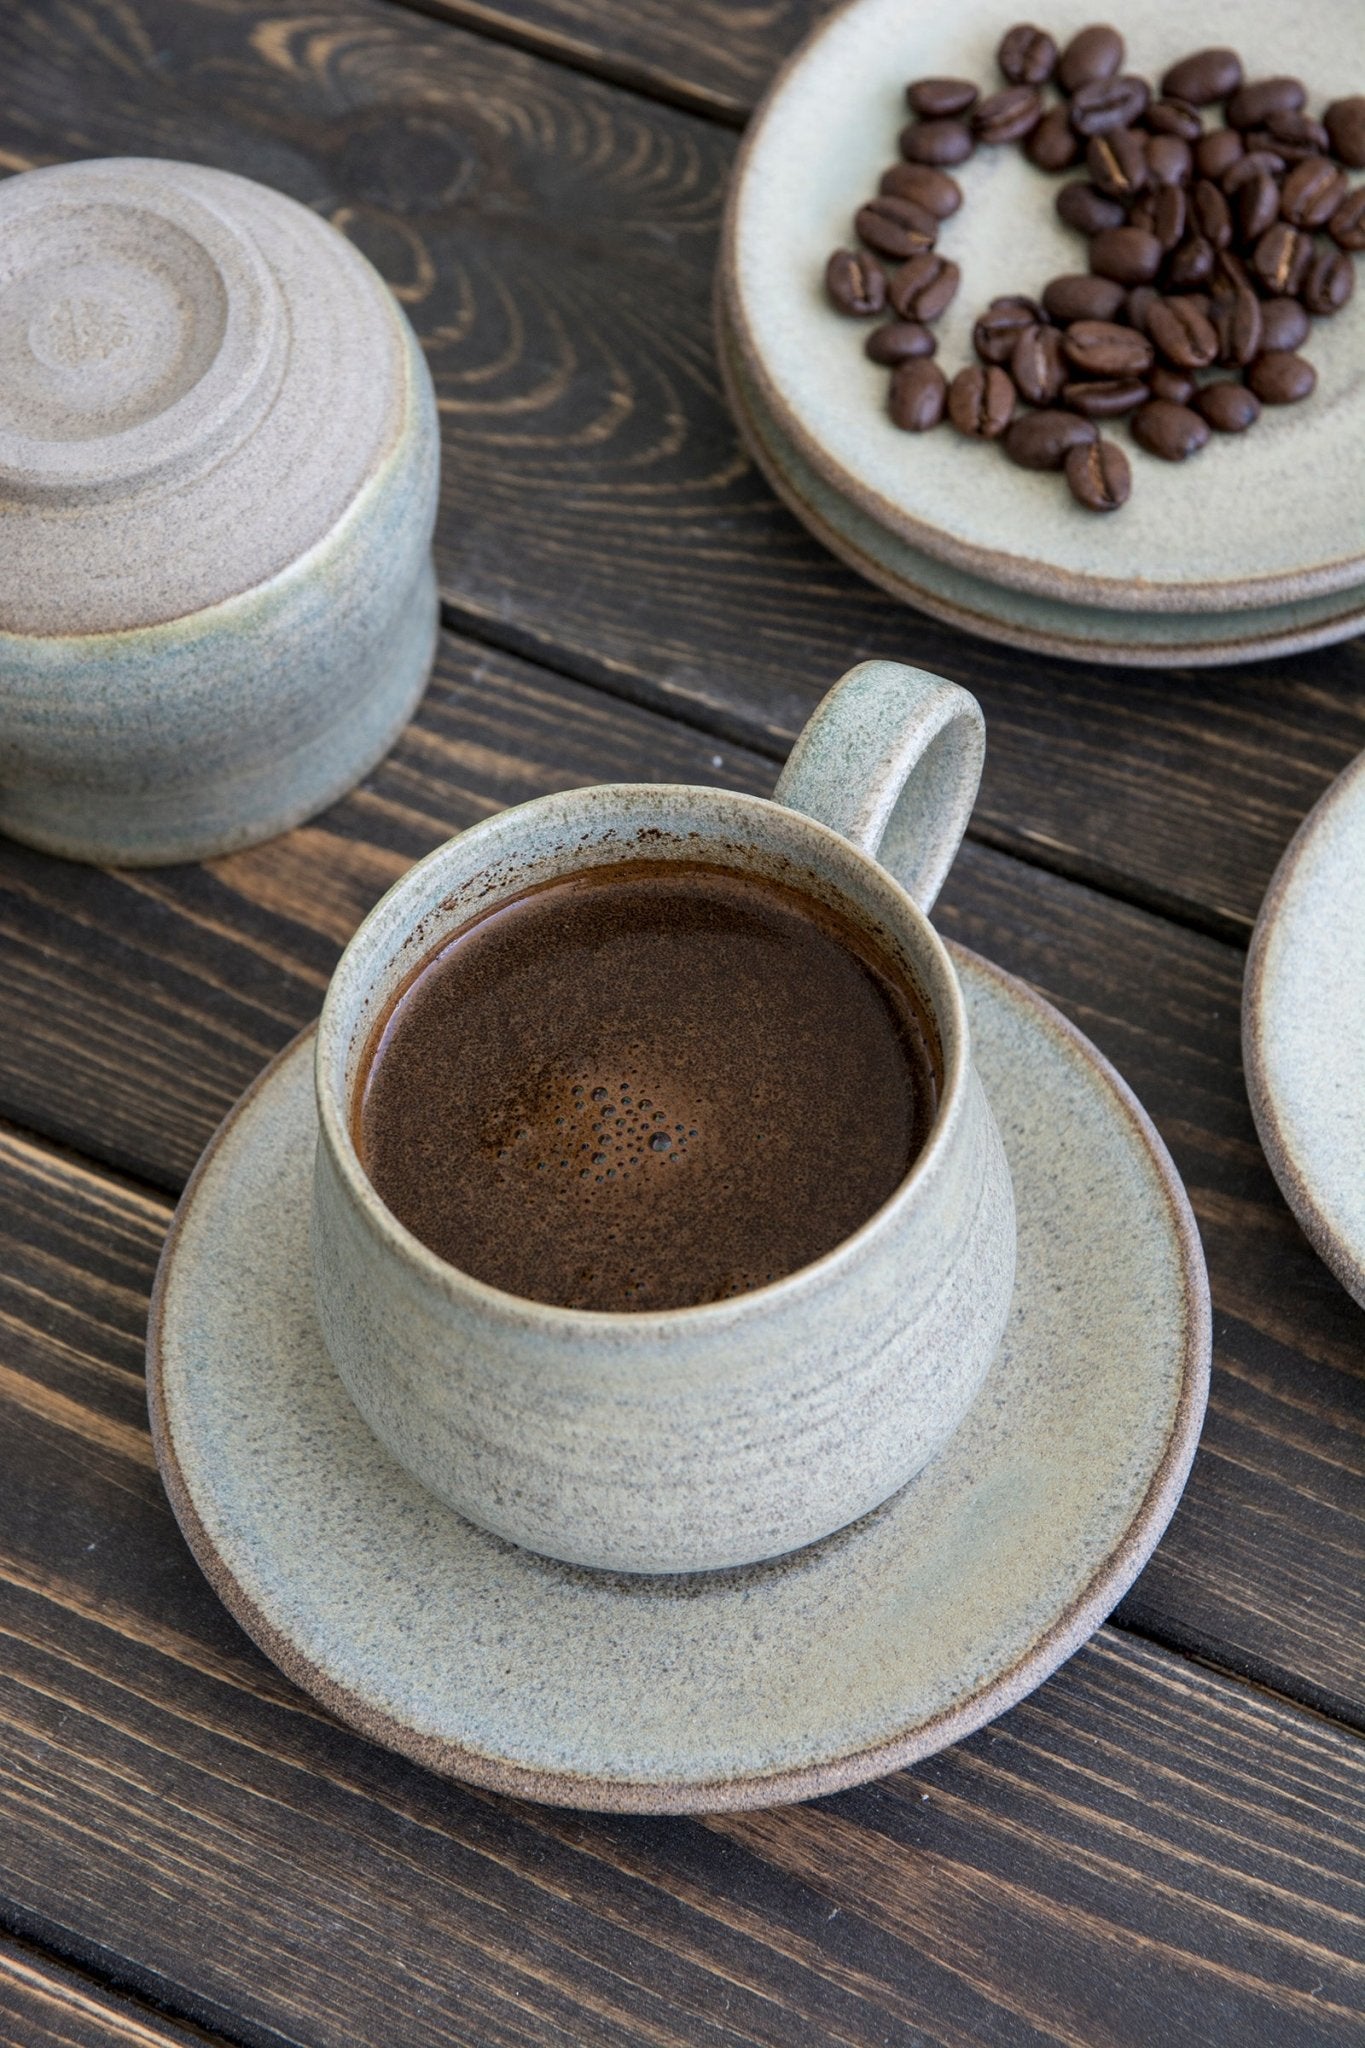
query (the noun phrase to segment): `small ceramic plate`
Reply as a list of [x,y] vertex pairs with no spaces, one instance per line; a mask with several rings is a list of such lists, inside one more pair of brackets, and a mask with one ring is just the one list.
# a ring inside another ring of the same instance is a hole
[[1021,1225],[1016,1299],[1001,1354],[958,1436],[887,1505],[825,1542],[765,1566],[676,1578],[615,1576],[557,1565],[481,1532],[425,1493],[377,1443],[351,1404],[321,1344],[312,1305],[308,1223],[315,1133],[311,1036],[295,1042],[223,1123],[187,1190],[164,1251],[149,1327],[149,1398],[158,1459],[176,1514],[201,1566],[232,1612],[284,1671],[345,1721],[437,1771],[538,1800],[617,1811],[714,1810],[806,1798],[878,1775],[957,1740],[1025,1695],[1084,1641],[1131,1583],[1172,1515],[1193,1455],[1206,1400],[1211,1323],[1204,1262],[1187,1199],[1159,1137],[1125,1085],[1082,1036],[1023,985],[958,951],[981,1070],[1010,1157]]
[[[821,280],[829,251],[852,243],[851,217],[896,155],[906,80],[932,73],[995,83],[997,41],[1018,15],[1012,0],[966,0],[954,9],[906,6],[904,0],[853,0],[820,23],[780,73],[751,127],[736,172],[722,245],[721,272],[742,360],[772,416],[823,480],[882,527],[939,560],[1000,584],[1078,605],[1195,613],[1274,605],[1365,583],[1365,474],[1357,455],[1365,429],[1365,295],[1315,327],[1305,350],[1320,374],[1316,394],[1301,406],[1268,410],[1250,434],[1216,439],[1191,465],[1168,465],[1129,444],[1135,480],[1130,504],[1107,520],[1079,512],[1060,480],[1016,469],[993,447],[947,432],[908,437],[886,417],[886,373],[862,354],[868,323],[843,319],[828,305]],[[1052,275],[1084,268],[1085,244],[1056,218],[1052,200],[1060,181],[1034,169],[1015,146],[982,150],[958,171],[965,205],[944,227],[939,250],[962,266],[962,289],[939,325],[940,360],[949,371],[971,360],[971,321],[998,292],[1039,292]],[[1358,0],[1307,0],[1294,18],[1293,53],[1286,51],[1284,10],[1271,0],[1208,0],[1191,27],[1162,0],[1132,0],[1122,16],[1132,69],[1150,79],[1192,47],[1226,42],[1240,49],[1250,75],[1301,67],[1315,107],[1343,91],[1365,90]],[[1060,0],[1046,20],[1061,41],[1094,16],[1088,0]]]
[[803,458],[769,415],[734,351],[722,302],[717,305],[718,358],[730,408],[751,456],[775,493],[829,551],[891,595],[953,625],[1029,651],[1121,666],[1150,666],[1156,663],[1208,666],[1301,652],[1347,638],[1365,628],[1365,587],[1273,607],[1218,614],[1147,614],[1077,606],[996,585],[936,560],[878,526],[857,506],[845,504]]
[[1280,1188],[1311,1243],[1356,1301],[1365,1307],[1365,752],[1327,790],[1286,850],[1264,900],[1252,940],[1244,987],[1243,1050],[1249,1093],[1259,1135]]

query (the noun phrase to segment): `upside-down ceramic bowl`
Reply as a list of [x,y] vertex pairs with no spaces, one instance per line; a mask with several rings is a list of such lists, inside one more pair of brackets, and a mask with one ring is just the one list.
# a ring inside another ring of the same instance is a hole
[[0,830],[56,854],[135,865],[200,857],[265,838],[322,808],[363,776],[397,736],[424,688],[436,639],[437,601],[431,556],[439,437],[431,379],[409,324],[377,273],[337,231],[295,201],[243,178],[197,166],[128,158],[53,166],[0,183]]

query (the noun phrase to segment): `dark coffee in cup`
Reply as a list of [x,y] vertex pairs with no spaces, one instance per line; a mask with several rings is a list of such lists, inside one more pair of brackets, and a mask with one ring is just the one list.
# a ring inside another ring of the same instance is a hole
[[353,1139],[370,1180],[392,1213],[430,1249],[471,1276],[514,1294],[567,1307],[620,1311],[672,1309],[718,1300],[777,1280],[829,1252],[870,1217],[906,1177],[932,1128],[942,1073],[934,1031],[908,978],[854,919],[787,884],[707,863],[638,861],[587,869],[502,903],[449,937],[400,988],[369,1045],[353,1117]]

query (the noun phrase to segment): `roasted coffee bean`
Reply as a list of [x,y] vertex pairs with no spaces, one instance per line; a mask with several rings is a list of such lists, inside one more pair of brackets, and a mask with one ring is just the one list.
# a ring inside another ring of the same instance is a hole
[[1286,169],[1285,160],[1276,153],[1264,150],[1245,150],[1243,155],[1231,165],[1218,182],[1225,195],[1232,200],[1244,182],[1264,172],[1278,179]]
[[1039,320],[1039,306],[1032,300],[1019,295],[996,298],[976,322],[973,331],[973,345],[978,356],[986,363],[1001,364],[1008,362],[1019,335]]
[[1064,384],[1061,394],[1064,404],[1088,418],[1103,418],[1116,417],[1131,411],[1148,400],[1150,395],[1148,383],[1140,377],[1077,380]]
[[1214,274],[1215,252],[1213,245],[1203,236],[1188,237],[1171,255],[1168,272],[1171,284],[1179,290],[1205,283]]
[[1146,151],[1149,183],[1155,186],[1184,187],[1190,183],[1193,175],[1193,154],[1188,141],[1174,135],[1157,133],[1149,140]]
[[1025,142],[1025,154],[1036,167],[1049,172],[1057,172],[1070,167],[1076,161],[1082,144],[1071,128],[1067,109],[1063,106],[1056,106],[1046,111]]
[[1144,189],[1149,177],[1148,141],[1131,128],[1119,128],[1112,133],[1093,136],[1086,145],[1086,167],[1093,185],[1107,197],[1127,200]]
[[1285,222],[1278,222],[1264,233],[1256,243],[1251,259],[1253,269],[1271,294],[1297,296],[1312,256],[1311,238]]
[[1299,110],[1305,105],[1306,89],[1297,78],[1279,76],[1242,85],[1232,94],[1224,113],[1229,125],[1242,131],[1262,125],[1272,113]]
[[1300,355],[1286,351],[1271,351],[1263,354],[1246,369],[1246,381],[1257,398],[1265,404],[1278,405],[1301,401],[1310,395],[1316,384],[1316,373],[1312,365]]
[[1051,36],[1032,24],[1021,23],[1007,31],[998,48],[997,62],[1002,75],[1012,84],[1040,85],[1051,77],[1058,58],[1057,45]]
[[1166,252],[1173,251],[1184,238],[1187,220],[1187,204],[1185,192],[1178,186],[1170,185],[1161,187],[1149,201],[1152,215],[1150,228]]
[[1142,118],[1149,102],[1149,90],[1144,81],[1130,74],[1083,85],[1072,98],[1070,108],[1071,123],[1078,133],[1087,137],[1134,125]]
[[1131,327],[1108,321],[1079,321],[1065,331],[1063,346],[1067,360],[1084,373],[1107,378],[1143,376],[1153,362],[1153,346],[1147,335]]
[[854,227],[861,240],[881,255],[900,260],[934,248],[939,225],[936,219],[914,201],[883,195],[860,208],[855,216]]
[[1103,231],[1092,239],[1089,252],[1090,267],[1095,274],[1112,278],[1127,285],[1148,282],[1156,276],[1165,253],[1155,235],[1139,228],[1124,226]]
[[967,124],[957,119],[948,118],[914,122],[902,129],[899,139],[900,154],[908,161],[938,167],[959,164],[971,156],[975,146],[973,134]]
[[949,174],[924,165],[901,162],[892,166],[883,174],[879,184],[881,194],[910,200],[941,221],[956,213],[962,202],[961,188]]
[[1123,318],[1140,333],[1145,333],[1147,320],[1151,309],[1162,296],[1152,285],[1144,284],[1131,289],[1124,295]]
[[1115,443],[1098,438],[1094,442],[1074,447],[1068,452],[1063,467],[1074,500],[1085,509],[1099,513],[1119,509],[1127,500],[1131,491],[1131,470],[1123,450]]
[[1165,400],[1178,405],[1190,404],[1198,388],[1192,378],[1163,364],[1155,364],[1147,379],[1147,387],[1152,398]]
[[1118,318],[1126,297],[1124,287],[1114,280],[1083,274],[1067,274],[1053,279],[1045,288],[1042,301],[1045,311],[1055,320],[1063,324],[1084,320],[1112,321]]
[[1170,67],[1161,78],[1161,92],[1201,107],[1226,99],[1242,85],[1243,73],[1241,61],[1236,52],[1227,47],[1212,47],[1197,52]]
[[1265,172],[1259,172],[1240,184],[1236,196],[1237,226],[1243,241],[1254,242],[1278,219],[1280,211],[1280,189],[1276,181]]
[[1349,189],[1345,174],[1325,157],[1314,156],[1302,160],[1288,172],[1280,198],[1280,210],[1284,218],[1297,227],[1309,229],[1324,227]]
[[887,288],[885,274],[873,259],[859,252],[836,250],[830,257],[826,267],[825,280],[828,297],[840,312],[857,317],[866,317],[880,312],[886,304]]
[[1316,252],[1311,258],[1300,288],[1300,296],[1308,312],[1316,317],[1328,317],[1341,309],[1351,297],[1355,286],[1355,275],[1351,257],[1338,248],[1328,247]]
[[1058,193],[1055,203],[1058,216],[1070,226],[1088,236],[1123,225],[1125,218],[1124,208],[1117,202],[1104,196],[1086,181],[1076,181],[1064,185]]
[[1325,155],[1330,147],[1328,132],[1323,124],[1303,111],[1287,111],[1271,114],[1263,125],[1246,133],[1248,147],[1269,149],[1292,163],[1314,154]]
[[1167,461],[1181,461],[1205,446],[1211,433],[1207,423],[1194,409],[1155,398],[1132,416],[1132,431],[1135,439],[1147,451]]
[[865,353],[873,361],[892,367],[909,360],[930,356],[936,352],[937,342],[931,331],[920,323],[897,321],[877,328],[870,333],[865,344]]
[[1245,145],[1238,131],[1223,127],[1204,135],[1194,143],[1195,168],[1199,176],[1220,181],[1234,163],[1245,153]]
[[1190,195],[1190,222],[1192,230],[1217,249],[1226,248],[1232,237],[1232,220],[1227,200],[1222,190],[1210,180],[1200,179],[1195,182]]
[[906,99],[911,110],[924,120],[955,117],[967,113],[978,100],[978,87],[970,81],[950,78],[932,77],[914,81],[906,87]]
[[1229,248],[1215,252],[1215,270],[1210,290],[1220,294],[1252,289],[1252,278],[1246,264],[1236,252]]
[[1334,101],[1326,108],[1323,118],[1333,154],[1342,162],[1353,168],[1365,167],[1365,96],[1356,95]]
[[1161,300],[1151,308],[1146,321],[1146,334],[1169,363],[1181,370],[1205,369],[1214,363],[1219,353],[1219,338],[1213,323],[1186,299],[1174,297]]
[[1210,317],[1218,340],[1218,359],[1226,364],[1242,366],[1254,359],[1265,348],[1265,314],[1262,303],[1249,287],[1240,285],[1215,295]]
[[1125,52],[1123,39],[1116,29],[1106,25],[1092,25],[1080,31],[1068,42],[1056,65],[1056,79],[1063,91],[1072,94],[1087,84],[1107,80],[1119,72]]
[[1365,185],[1352,191],[1341,201],[1328,224],[1328,232],[1339,247],[1354,252],[1365,249]]
[[1018,391],[1027,402],[1036,406],[1047,406],[1055,400],[1067,376],[1061,331],[1052,325],[1034,324],[1020,334],[1010,358],[1010,374]]
[[1261,407],[1255,395],[1241,382],[1222,380],[1204,387],[1197,395],[1195,403],[1200,414],[1217,431],[1228,433],[1242,432],[1259,418]]
[[1295,351],[1309,335],[1310,323],[1304,308],[1296,299],[1279,297],[1259,302],[1262,322],[1261,347],[1252,353]]
[[957,265],[935,254],[925,253],[912,258],[890,275],[887,290],[892,306],[902,319],[926,323],[936,320],[953,298],[959,286],[961,273]]
[[1015,418],[1003,438],[1004,451],[1019,466],[1033,470],[1056,470],[1061,468],[1069,449],[1095,440],[1098,433],[1092,423],[1074,412],[1058,410],[1024,412]]
[[1144,126],[1155,135],[1168,135],[1182,140],[1191,146],[1198,142],[1203,133],[1202,119],[1197,110],[1185,101],[1171,98],[1163,98],[1151,102],[1144,117]]
[[923,432],[937,426],[943,417],[947,400],[947,381],[938,364],[924,357],[902,363],[891,376],[888,400],[890,415],[895,425],[908,432]]
[[1026,85],[1011,85],[981,100],[972,114],[972,126],[979,142],[989,145],[998,145],[1020,140],[1035,128],[1042,116],[1043,100],[1036,88]]
[[1015,404],[1015,388],[1008,373],[1000,365],[977,365],[965,366],[952,380],[947,402],[950,420],[959,432],[974,438],[996,439],[1005,433],[1013,416]]

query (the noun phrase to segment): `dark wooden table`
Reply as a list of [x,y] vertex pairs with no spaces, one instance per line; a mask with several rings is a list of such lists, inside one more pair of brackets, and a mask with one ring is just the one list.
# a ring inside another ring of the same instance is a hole
[[[81,869],[0,842],[0,1403],[0,2039],[36,2044],[649,2044],[649,2048],[980,2043],[1271,2048],[1365,2040],[1365,1499],[1361,1451],[1365,1319],[1307,1249],[1258,1152],[1238,1062],[1242,954],[1262,890],[1298,819],[1365,740],[1364,646],[1217,672],[1108,672],[1001,651],[893,606],[821,553],[755,479],[720,401],[707,317],[718,214],[740,124],[774,66],[819,9],[807,0],[434,0],[421,12],[379,0],[8,0],[0,14],[0,171],[113,152],[193,158],[272,182],[332,219],[380,266],[414,320],[436,377],[446,444],[438,547],[446,623],[435,680],[413,727],[361,790],[286,839],[205,865],[134,874]],[[703,1821],[612,1820],[520,1805],[437,1780],[340,1729],[273,1671],[218,1606],[177,1535],[150,1453],[141,1380],[146,1295],[173,1199],[220,1116],[265,1060],[315,1013],[338,949],[376,895],[417,855],[482,814],[559,786],[624,777],[708,780],[765,792],[809,707],[851,661],[881,651],[940,669],[978,692],[991,750],[973,831],[941,905],[943,927],[1037,984],[1111,1055],[1153,1113],[1189,1185],[1212,1268],[1217,1362],[1203,1447],[1169,1536],[1109,1625],[1031,1699],[979,1735],[914,1770],[810,1806]]]

